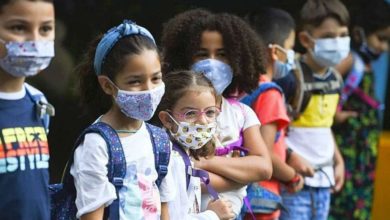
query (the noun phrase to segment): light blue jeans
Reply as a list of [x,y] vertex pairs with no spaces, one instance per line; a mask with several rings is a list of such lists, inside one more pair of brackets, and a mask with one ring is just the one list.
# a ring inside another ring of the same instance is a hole
[[294,194],[290,194],[285,190],[283,188],[281,193],[283,200],[283,204],[287,210],[282,210],[280,220],[326,220],[328,217],[330,205],[330,188],[321,188],[305,186],[302,190]]

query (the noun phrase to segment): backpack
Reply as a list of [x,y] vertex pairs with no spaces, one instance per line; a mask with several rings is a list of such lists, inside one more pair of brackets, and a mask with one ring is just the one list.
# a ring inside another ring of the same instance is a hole
[[35,104],[36,111],[37,115],[41,120],[44,126],[46,133],[47,135],[49,131],[50,117],[55,115],[55,110],[54,106],[49,103],[48,102],[42,93],[33,91],[36,89],[25,83],[26,92],[27,94],[30,98]]
[[333,68],[329,66],[329,70],[335,75],[336,79],[337,80],[333,80],[325,82],[316,82],[314,78],[312,70],[305,63],[296,60],[296,66],[297,68],[293,70],[288,74],[285,77],[275,80],[275,83],[281,87],[288,98],[286,100],[287,108],[289,116],[293,119],[297,119],[299,115],[303,113],[308,105],[311,98],[311,95],[315,92],[325,93],[334,90],[341,89],[343,85],[343,80],[340,74]]
[[260,95],[261,94],[266,91],[270,89],[275,89],[281,93],[283,96],[283,91],[281,87],[279,86],[274,82],[263,82],[265,83],[260,83],[260,84],[256,90],[249,94],[248,94],[240,99],[240,103],[241,102],[251,107],[252,105]]
[[[115,130],[109,125],[103,122],[98,122],[91,125],[83,131],[76,141],[73,149],[63,174],[62,183],[50,185],[49,190],[51,198],[51,220],[76,220],[77,207],[75,203],[76,195],[76,191],[73,178],[70,172],[70,168],[73,163],[75,150],[83,141],[86,134],[91,133],[97,133],[103,137],[107,145],[109,158],[107,175],[110,182],[115,186],[117,198],[109,207],[105,208],[104,215],[104,219],[119,220],[119,191],[123,185],[123,180],[126,173],[126,164],[125,157],[119,137]],[[157,186],[161,185],[161,182],[168,172],[168,167],[170,155],[170,143],[168,135],[162,129],[146,123],[146,126],[151,138],[155,160],[156,170],[158,174],[158,178],[156,181]]]
[[[257,89],[250,94],[248,94],[240,99],[240,103],[241,102],[251,107],[252,107],[253,104],[262,93],[271,89],[274,89],[280,92],[283,97],[284,95],[282,88],[279,85],[274,82],[264,82],[259,85]],[[275,142],[277,142],[280,136],[280,131],[277,131],[275,139]]]

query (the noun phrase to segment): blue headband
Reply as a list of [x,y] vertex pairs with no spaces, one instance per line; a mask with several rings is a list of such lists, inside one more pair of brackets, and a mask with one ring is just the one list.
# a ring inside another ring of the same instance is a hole
[[100,41],[96,49],[94,61],[94,67],[96,75],[100,75],[101,73],[102,66],[107,55],[112,48],[118,40],[126,36],[133,35],[142,35],[152,40],[155,45],[155,40],[149,31],[143,27],[136,24],[130,20],[124,20],[122,24],[121,24],[116,27],[111,28],[103,37]]

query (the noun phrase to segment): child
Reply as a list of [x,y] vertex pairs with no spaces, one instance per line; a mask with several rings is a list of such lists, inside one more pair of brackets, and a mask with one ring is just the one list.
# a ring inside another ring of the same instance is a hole
[[301,61],[296,64],[304,77],[304,98],[299,116],[291,124],[286,141],[288,147],[308,161],[316,170],[314,177],[305,177],[305,186],[301,191],[295,194],[289,194],[282,190],[283,202],[289,211],[288,213],[282,210],[281,219],[327,219],[329,208],[331,189],[338,192],[343,184],[344,170],[344,163],[335,143],[331,129],[339,98],[339,94],[342,81],[336,71],[332,68],[348,55],[349,51],[348,22],[349,18],[347,10],[339,0],[308,0],[301,10],[302,29],[299,35],[299,41],[307,51],[302,57]]
[[[260,130],[270,151],[273,167],[272,180],[260,182],[259,185],[273,192],[279,196],[281,183],[291,192],[299,191],[303,186],[303,178],[289,163],[287,159],[285,141],[285,130],[290,121],[288,117],[284,102],[283,95],[279,89],[275,88],[269,88],[256,97],[254,97],[254,101],[251,106],[253,108],[262,124]],[[260,86],[273,85],[269,82],[275,77],[282,78],[290,74],[294,65],[294,53],[293,49],[295,38],[295,23],[291,16],[283,10],[271,8],[266,8],[249,14],[245,17],[249,23],[259,35],[265,44],[268,45],[268,55],[269,63],[266,74],[260,76]],[[278,219],[281,213],[277,210],[271,213],[255,213],[256,219]],[[296,153],[290,151],[288,156],[290,160]],[[247,214],[245,219],[251,219],[251,215]],[[256,189],[256,182],[250,189]]]
[[342,91],[342,97],[339,103],[339,110],[336,114],[336,119],[340,123],[335,125],[333,129],[336,139],[346,163],[346,182],[345,187],[340,193],[335,195],[332,201],[331,216],[335,219],[370,219],[371,213],[375,172],[380,131],[380,121],[378,118],[378,112],[383,104],[378,102],[375,97],[374,90],[377,82],[374,77],[374,71],[371,64],[383,53],[389,50],[390,30],[390,5],[383,1],[371,1],[362,5],[362,9],[356,14],[354,23],[352,29],[352,54],[340,64],[338,68],[345,78],[345,84]]
[[[231,97],[233,93],[248,92],[257,87],[257,80],[260,72],[264,72],[262,61],[262,47],[256,35],[243,20],[235,16],[227,14],[213,14],[207,11],[198,9],[184,12],[171,19],[164,27],[162,41],[164,56],[164,61],[168,64],[163,72],[169,74],[170,70],[191,68],[197,71],[205,72],[206,77],[211,81],[217,93],[217,105],[222,110],[217,120],[218,126],[217,136],[221,143],[217,145],[217,152],[223,152],[219,155],[207,159],[203,158],[195,162],[195,167],[209,171],[211,176],[211,182],[216,189],[221,192],[231,191],[221,195],[226,198],[232,202],[234,212],[236,216],[240,213],[243,198],[246,194],[244,186],[251,182],[268,179],[272,171],[270,160],[266,148],[259,131],[259,122],[254,112],[249,107],[239,103],[233,99],[228,100],[224,97]],[[249,152],[247,157],[232,157],[232,150],[242,146]],[[202,195],[203,205],[207,204],[211,197]],[[227,157],[223,154],[229,153]]]
[[159,111],[158,115],[164,126],[169,132],[174,145],[172,160],[172,171],[175,175],[175,185],[179,191],[176,195],[175,200],[169,204],[170,215],[171,219],[230,219],[234,217],[229,203],[221,199],[210,202],[207,206],[207,211],[200,212],[201,202],[201,182],[199,177],[187,175],[187,164],[193,169],[193,163],[185,164],[190,162],[189,157],[196,160],[200,157],[212,156],[214,149],[214,143],[213,136],[216,130],[216,119],[220,112],[216,105],[216,98],[215,91],[210,82],[201,74],[197,74],[191,71],[180,71],[168,74],[163,78],[166,83],[166,92],[158,108],[163,111]]
[[1,196],[0,203],[0,219],[5,220],[17,219],[22,220],[50,220],[50,210],[48,186],[49,182],[49,151],[46,133],[48,128],[48,113],[54,113],[54,108],[48,104],[42,93],[25,82],[26,77],[33,76],[37,74],[48,66],[54,54],[54,7],[52,1],[4,0],[0,2],[0,107],[0,192]]
[[78,210],[77,217],[81,219],[102,219],[106,207],[119,197],[119,213],[120,219],[159,219],[161,209],[161,219],[167,219],[167,203],[175,194],[172,173],[168,172],[158,189],[155,183],[157,176],[154,161],[153,149],[150,134],[144,121],[151,118],[164,93],[164,84],[162,80],[160,60],[157,48],[152,35],[144,28],[126,19],[122,24],[109,30],[100,40],[91,47],[84,63],[80,65],[78,72],[80,76],[80,86],[82,101],[88,107],[103,110],[102,115],[97,120],[111,126],[119,135],[125,156],[126,172],[122,187],[117,194],[113,183],[109,182],[107,175],[108,154],[106,143],[100,134],[92,133],[86,134],[82,143],[76,149],[71,172],[77,192],[76,205]]

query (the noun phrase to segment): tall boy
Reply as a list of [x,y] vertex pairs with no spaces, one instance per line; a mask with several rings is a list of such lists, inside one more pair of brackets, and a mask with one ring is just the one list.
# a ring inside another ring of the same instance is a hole
[[316,170],[314,177],[305,177],[305,186],[300,192],[293,194],[282,192],[284,205],[288,208],[288,213],[282,210],[281,219],[327,219],[329,208],[331,189],[340,190],[344,180],[344,163],[335,143],[331,128],[339,99],[339,94],[342,81],[337,72],[332,68],[348,55],[349,51],[348,23],[349,19],[348,11],[339,0],[308,0],[301,10],[301,30],[298,35],[300,42],[307,52],[302,57],[298,66],[303,75],[304,80],[303,87],[304,92],[301,110],[298,117],[292,122],[286,140],[287,146],[307,160]]

